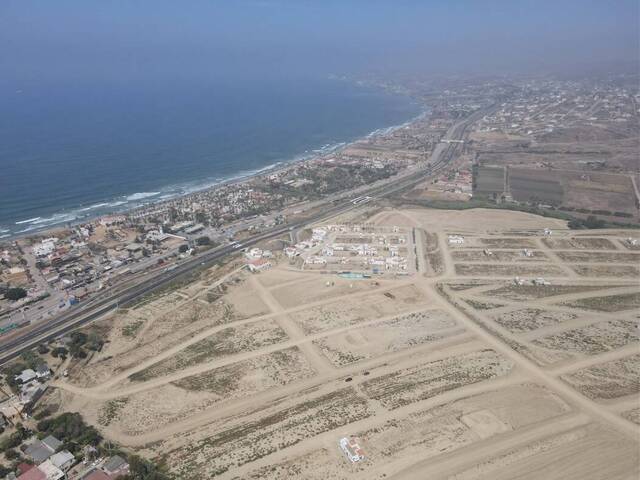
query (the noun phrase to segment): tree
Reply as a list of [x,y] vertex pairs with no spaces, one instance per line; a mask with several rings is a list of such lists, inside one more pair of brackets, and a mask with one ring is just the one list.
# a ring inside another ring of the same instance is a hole
[[209,245],[211,242],[209,237],[207,236],[202,236],[196,239],[196,244],[200,246]]
[[64,347],[56,347],[51,351],[51,355],[55,358],[61,357],[59,358],[65,359],[68,353],[68,350]]
[[7,460],[14,460],[20,458],[20,456],[19,452],[12,448],[9,449],[5,451],[5,456]]
[[186,244],[181,244],[183,245],[180,245],[178,250],[180,254],[181,253],[185,253],[189,248],[190,247]]
[[5,294],[5,298],[9,300],[15,301],[23,298],[27,296],[27,294],[26,290],[20,287],[15,287],[8,289],[8,290]]

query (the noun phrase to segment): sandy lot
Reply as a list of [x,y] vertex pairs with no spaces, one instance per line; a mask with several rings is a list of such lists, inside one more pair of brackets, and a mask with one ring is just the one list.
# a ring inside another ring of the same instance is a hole
[[[570,231],[563,222],[522,213],[495,210],[443,211],[413,208],[380,210],[364,221],[383,227],[402,226],[416,230],[416,272],[396,277],[352,279],[296,268],[285,258],[277,257],[273,268],[255,275],[245,271],[211,271],[206,279],[112,316],[103,326],[108,340],[103,351],[71,367],[69,378],[55,380],[52,396],[63,410],[79,411],[109,438],[142,455],[165,459],[177,478],[264,479],[481,479],[542,478],[582,480],[637,478],[640,473],[640,405],[637,312],[639,299],[637,254],[624,247],[626,238],[639,232],[605,230],[594,233]],[[365,459],[352,464],[337,444],[342,437],[358,437]],[[448,245],[448,235],[463,235],[463,245]]]

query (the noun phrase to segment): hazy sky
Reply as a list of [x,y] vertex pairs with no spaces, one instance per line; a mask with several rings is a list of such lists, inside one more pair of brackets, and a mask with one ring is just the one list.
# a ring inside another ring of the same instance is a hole
[[119,82],[195,80],[222,77],[235,79],[334,73],[421,71],[433,74],[569,71],[638,61],[638,0],[475,0],[471,1],[285,0],[172,1],[156,0],[94,0],[0,0],[0,79],[12,86],[34,82],[77,82],[90,81]]

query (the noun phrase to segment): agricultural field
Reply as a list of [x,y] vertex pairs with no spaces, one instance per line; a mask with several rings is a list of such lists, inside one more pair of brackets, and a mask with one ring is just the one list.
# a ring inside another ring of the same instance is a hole
[[[571,480],[639,477],[638,373],[640,336],[637,326],[640,301],[637,281],[640,276],[634,251],[623,247],[626,238],[638,232],[603,230],[594,235],[568,230],[563,221],[510,211],[456,211],[381,207],[362,221],[388,232],[394,226],[416,233],[415,270],[398,276],[346,276],[300,268],[276,251],[270,269],[251,274],[239,261],[225,270],[212,270],[199,281],[148,299],[97,323],[106,340],[104,347],[83,359],[68,358],[68,375],[51,381],[51,404],[63,411],[78,411],[107,438],[144,457],[164,461],[176,479],[209,478],[218,480],[347,479],[368,480],[430,478],[469,480],[524,478],[529,470],[559,480],[557,472],[566,472],[571,458]],[[343,437],[357,438],[365,456],[353,464],[338,445]],[[448,245],[449,235],[464,237],[462,244]]]

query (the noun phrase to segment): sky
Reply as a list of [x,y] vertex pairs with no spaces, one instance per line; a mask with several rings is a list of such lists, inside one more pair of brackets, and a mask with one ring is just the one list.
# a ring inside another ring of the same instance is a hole
[[380,73],[463,74],[580,72],[592,69],[636,69],[639,56],[639,9],[637,0],[465,0],[315,0],[245,0],[211,1],[193,0],[185,2],[162,0],[1,0],[0,9],[0,83],[12,87],[44,82],[81,83],[86,82],[124,83],[208,81],[213,78],[236,82],[311,75]]

